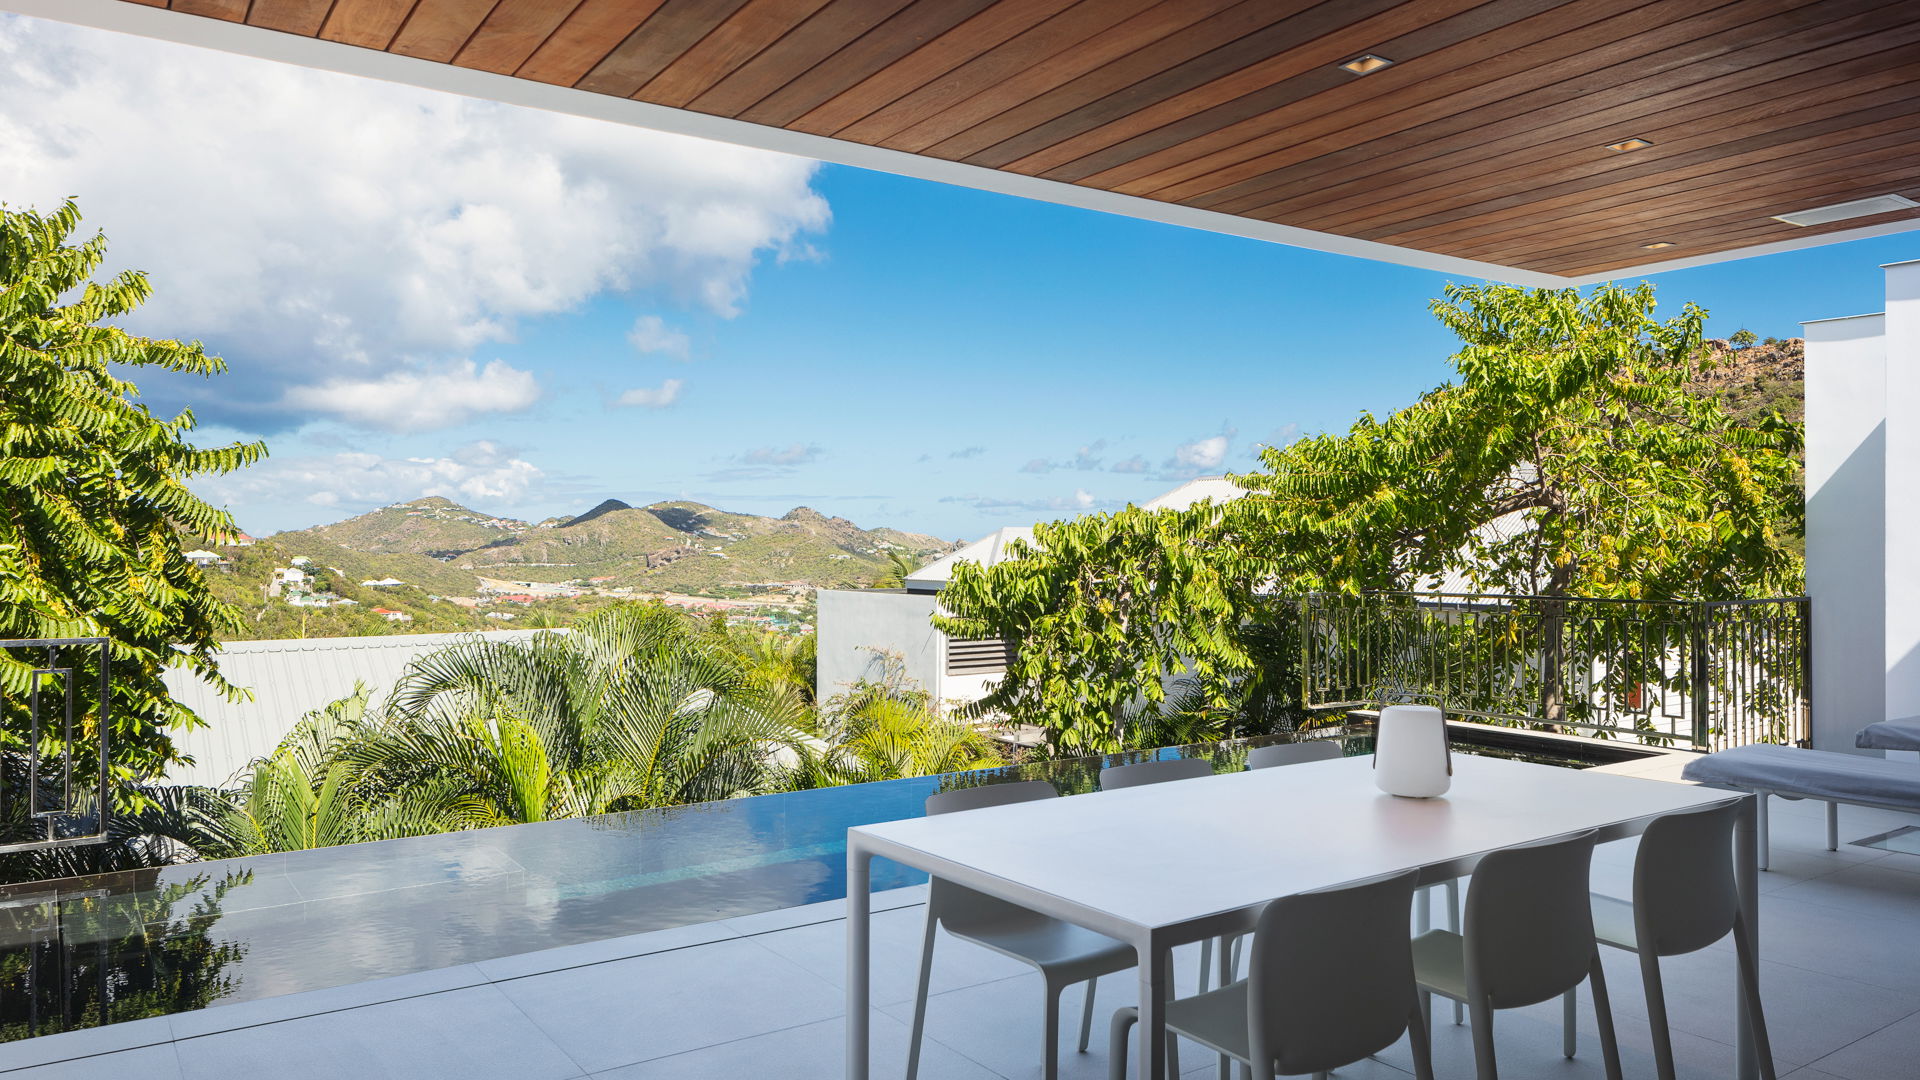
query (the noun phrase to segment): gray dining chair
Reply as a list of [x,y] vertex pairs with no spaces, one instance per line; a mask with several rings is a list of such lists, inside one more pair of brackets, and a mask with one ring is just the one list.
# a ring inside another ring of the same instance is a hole
[[1593,922],[1588,885],[1595,834],[1590,830],[1568,838],[1501,849],[1484,855],[1475,868],[1465,901],[1463,933],[1434,929],[1412,940],[1416,977],[1422,993],[1421,1016],[1430,1016],[1430,996],[1436,993],[1465,1004],[1470,1015],[1478,1078],[1497,1080],[1493,1017],[1495,1010],[1523,1007],[1562,996],[1586,980],[1591,985],[1607,1080],[1621,1079],[1620,1060]]
[[[1409,872],[1350,886],[1307,892],[1275,900],[1262,910],[1253,932],[1248,977],[1217,990],[1169,1002],[1165,1011],[1169,1035],[1189,1038],[1242,1064],[1242,1076],[1270,1080],[1275,1076],[1313,1073],[1317,1078],[1386,1049],[1410,1032],[1414,1066],[1419,1080],[1432,1080],[1429,1037],[1416,986],[1408,925],[1416,874]],[[1117,1009],[1110,1030],[1109,1080],[1123,1080],[1137,1008]]]
[[1344,757],[1341,743],[1332,739],[1315,739],[1302,741],[1280,743],[1250,748],[1247,755],[1247,769],[1252,770],[1270,768],[1322,760],[1332,760]]
[[[1642,834],[1635,860],[1631,901],[1596,893],[1590,899],[1596,938],[1600,943],[1638,954],[1659,1080],[1675,1080],[1675,1066],[1659,958],[1695,952],[1734,934],[1741,991],[1750,1014],[1753,1046],[1763,1080],[1774,1080],[1776,1074],[1760,997],[1754,959],[1740,909],[1734,875],[1732,834],[1741,809],[1737,803],[1666,815],[1654,821]],[[1573,1046],[1576,1002],[1570,995],[1566,1001],[1564,1037],[1569,1048]]]
[[1181,758],[1165,760],[1155,760],[1105,768],[1100,773],[1100,785],[1103,790],[1110,791],[1157,783],[1195,778],[1214,775],[1211,762],[1203,758]]
[[[1078,1047],[1083,1054],[1088,1049],[1097,977],[1135,967],[1135,950],[1120,941],[936,877],[930,883],[909,1045],[906,1080],[915,1080],[923,1040],[936,929],[1030,965],[1041,973],[1045,990],[1043,1080],[1057,1079],[1060,999],[1066,987],[1085,982],[1086,990]],[[929,816],[1058,797],[1057,791],[1045,781],[1027,781],[953,790],[929,796],[924,807]]]
[[[1345,755],[1342,746],[1337,739],[1313,739],[1275,744],[1251,748],[1247,756],[1247,769],[1252,770],[1278,767],[1315,761],[1339,759]],[[1458,880],[1449,880],[1439,885],[1422,888],[1417,894],[1415,913],[1417,932],[1424,932],[1431,927],[1431,892],[1433,888],[1444,888],[1446,906],[1449,916],[1448,928],[1459,933],[1461,912]],[[1233,974],[1238,972],[1240,943],[1237,938],[1233,941],[1229,969]],[[1454,1023],[1460,1023],[1464,1018],[1462,1004],[1454,1003]]]

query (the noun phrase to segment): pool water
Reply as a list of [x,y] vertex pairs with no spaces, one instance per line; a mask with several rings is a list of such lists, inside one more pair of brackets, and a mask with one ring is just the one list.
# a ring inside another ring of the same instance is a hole
[[[919,816],[926,796],[949,787],[1044,778],[1068,795],[1094,790],[1101,766],[1149,757],[1206,756],[1222,771],[1243,769],[1246,747],[1276,739],[1220,744],[760,796],[689,806],[166,867],[85,878],[0,887],[0,1040],[370,980],[845,897],[844,839],[848,827]],[[881,859],[872,868],[875,891],[918,884],[925,876]],[[1370,751],[1366,735],[1344,737],[1349,754]],[[1456,744],[1456,750],[1518,756],[1513,751]]]

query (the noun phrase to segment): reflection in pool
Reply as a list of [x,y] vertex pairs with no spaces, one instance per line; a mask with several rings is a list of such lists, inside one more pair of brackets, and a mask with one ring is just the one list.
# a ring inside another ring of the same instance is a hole
[[[845,897],[844,839],[847,827],[920,815],[925,796],[946,787],[1045,777],[1067,795],[1094,790],[1103,759],[1088,759],[752,797],[705,804],[0,887],[0,1038],[9,1039],[351,983]],[[1245,748],[1268,740],[1164,750],[1142,756],[1208,756],[1221,771],[1243,768]],[[925,876],[880,860],[873,869],[875,891],[917,884]],[[1364,735],[1345,738],[1348,754],[1371,749]]]

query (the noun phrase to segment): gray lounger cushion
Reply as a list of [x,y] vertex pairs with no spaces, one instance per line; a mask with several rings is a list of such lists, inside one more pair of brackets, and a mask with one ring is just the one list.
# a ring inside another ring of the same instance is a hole
[[1856,738],[1856,746],[1862,748],[1890,750],[1920,751],[1920,716],[1872,723],[1860,731]]
[[1697,782],[1844,802],[1864,802],[1893,807],[1920,809],[1920,768],[1910,763],[1842,753],[1794,748],[1769,744],[1758,744],[1728,749],[1696,758],[1683,768],[1683,778]]

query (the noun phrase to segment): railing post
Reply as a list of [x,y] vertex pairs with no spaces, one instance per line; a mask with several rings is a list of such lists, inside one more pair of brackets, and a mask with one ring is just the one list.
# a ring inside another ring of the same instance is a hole
[[1710,608],[1706,601],[1695,601],[1692,622],[1690,700],[1693,728],[1693,741],[1696,748],[1710,749],[1711,714],[1709,680],[1709,662]]
[[1800,719],[1799,730],[1790,736],[1795,744],[1804,748],[1812,747],[1811,726],[1814,699],[1813,632],[1813,621],[1811,615],[1812,600],[1810,596],[1802,596],[1796,602],[1800,625],[1800,648],[1801,688],[1803,708],[1797,711]]

